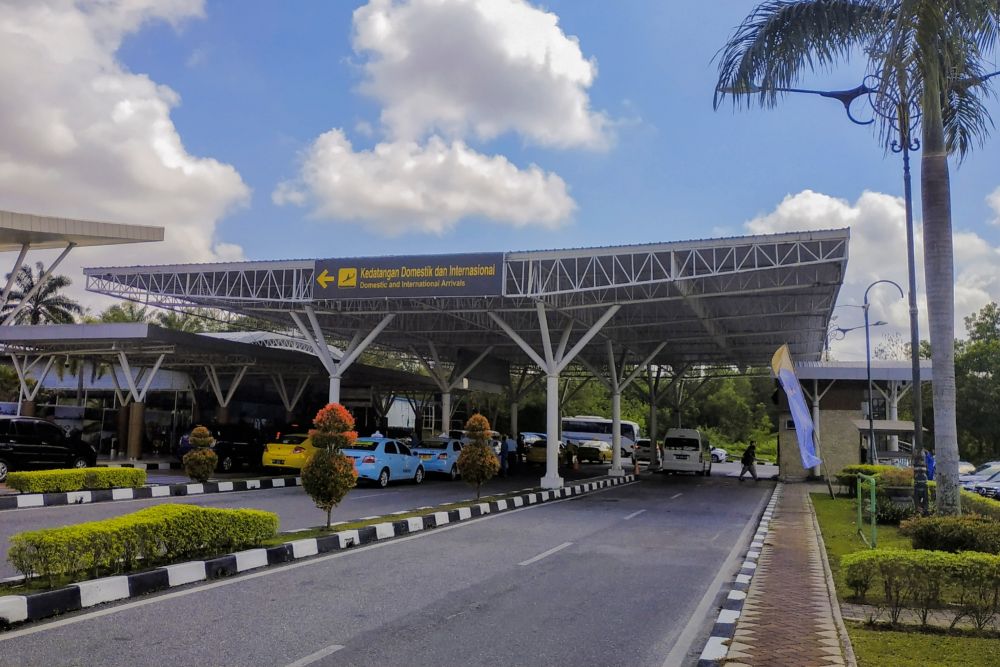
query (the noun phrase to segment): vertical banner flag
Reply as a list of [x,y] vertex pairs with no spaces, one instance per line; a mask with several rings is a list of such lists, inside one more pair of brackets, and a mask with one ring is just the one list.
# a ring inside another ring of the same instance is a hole
[[799,382],[795,374],[787,343],[776,351],[772,358],[771,365],[773,374],[778,378],[786,394],[794,423],[803,467],[807,469],[820,465],[821,461],[817,456],[813,436],[814,427],[809,410],[805,402]]

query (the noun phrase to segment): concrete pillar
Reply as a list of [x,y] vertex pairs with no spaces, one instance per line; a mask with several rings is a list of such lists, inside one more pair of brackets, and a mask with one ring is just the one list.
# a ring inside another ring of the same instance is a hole
[[516,441],[518,434],[518,415],[519,405],[517,401],[513,401],[510,405],[510,434]]
[[32,417],[36,415],[36,402],[32,400],[26,400],[21,403],[20,415],[25,416]]
[[611,397],[612,399],[612,446],[613,452],[612,465],[608,475],[615,476],[624,476],[625,473],[622,467],[621,460],[621,447],[622,443],[621,436],[621,396],[620,392],[613,392]]
[[216,407],[215,415],[216,421],[220,424],[229,424],[229,405],[220,405]]
[[[816,442],[822,442],[820,426],[820,397],[818,380],[814,380],[812,400],[812,418]],[[816,466],[811,469],[811,475],[814,477],[821,477],[822,473],[821,466]]]
[[653,391],[651,385],[650,400],[650,410],[648,424],[648,433],[650,440],[651,449],[650,460],[650,469],[660,468],[660,453],[658,440],[657,409],[655,392]]
[[[890,420],[898,420],[899,384],[896,380],[889,383],[890,393],[887,402],[887,418]],[[888,440],[888,452],[899,452],[899,435],[891,435]]]
[[340,376],[330,376],[328,400],[329,403],[341,403],[341,380]]
[[546,419],[547,429],[546,460],[546,472],[541,481],[541,486],[546,489],[559,488],[563,487],[563,480],[558,473],[558,461],[559,453],[558,449],[559,429],[559,373],[546,375],[547,413]]
[[442,433],[449,433],[451,423],[452,407],[452,397],[451,393],[446,391],[441,394],[441,413]]
[[144,410],[145,406],[143,402],[133,402],[128,406],[129,412],[129,420],[128,439],[127,456],[130,460],[142,458],[142,447],[145,427],[144,416]]
[[124,455],[127,449],[129,430],[129,406],[125,406],[119,405],[117,420],[117,431],[116,456],[120,456]]

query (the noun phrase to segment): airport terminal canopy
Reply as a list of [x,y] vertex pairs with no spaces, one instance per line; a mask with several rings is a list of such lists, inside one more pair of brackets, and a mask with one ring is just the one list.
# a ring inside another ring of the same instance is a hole
[[[490,355],[518,364],[526,361],[525,347],[504,331],[504,324],[539,354],[554,342],[565,350],[601,322],[593,343],[609,342],[643,360],[665,343],[651,361],[675,365],[688,363],[765,364],[778,346],[787,342],[795,359],[817,359],[822,349],[828,320],[844,275],[848,253],[849,229],[598,248],[498,253],[275,261],[85,269],[88,290],[167,308],[193,306],[217,308],[288,325],[290,313],[314,322],[324,335],[347,341],[378,329],[377,344],[401,350],[432,343],[441,357],[456,358],[460,350],[490,350]],[[605,363],[605,345],[592,344],[579,352],[592,364]]]

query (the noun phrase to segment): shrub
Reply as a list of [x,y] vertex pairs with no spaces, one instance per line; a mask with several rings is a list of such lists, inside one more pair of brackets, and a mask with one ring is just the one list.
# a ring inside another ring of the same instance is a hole
[[877,476],[881,473],[886,471],[899,469],[894,466],[863,464],[845,466],[839,473],[838,472],[835,476],[839,485],[846,487],[851,495],[856,494],[857,477],[859,473],[872,476]]
[[196,426],[189,435],[189,443],[192,447],[199,448],[204,448],[211,447],[215,441],[209,429],[203,426]]
[[914,480],[912,468],[903,468],[888,466],[879,466],[884,469],[876,473],[876,483],[877,487],[885,488],[892,487],[913,487]]
[[937,516],[913,518],[905,522],[902,527],[903,533],[910,537],[913,548],[952,552],[969,551],[1000,554],[1000,522],[977,514],[969,514],[962,516]]
[[984,497],[972,492],[963,490],[961,494],[961,503],[962,511],[966,513],[973,513],[988,517],[1000,522],[1000,501]]
[[355,420],[348,410],[338,403],[331,403],[319,410],[313,421],[315,429],[309,431],[314,447],[337,450],[349,447],[356,439],[358,435],[355,429]]
[[482,485],[497,474],[500,468],[500,463],[489,443],[490,424],[482,414],[473,414],[464,427],[471,442],[462,449],[457,461],[458,468],[463,480],[476,488],[477,500],[480,496]]
[[39,493],[66,492],[124,487],[138,488],[146,484],[146,471],[128,468],[81,468],[75,469],[14,472],[8,473],[7,486],[23,493]]
[[256,546],[275,535],[278,527],[277,514],[256,510],[237,510],[209,508],[191,505],[167,505],[145,508],[134,513],[106,520],[19,533],[11,537],[8,559],[25,577],[36,574],[47,578],[52,586],[56,577],[67,576],[74,580],[135,569],[140,564],[151,566],[197,557],[213,556],[228,551]]
[[899,502],[894,499],[883,491],[877,491],[876,500],[876,519],[879,524],[886,525],[898,525],[903,521],[913,516],[916,511],[911,499],[907,499],[906,502]]
[[185,454],[182,460],[185,472],[192,480],[202,483],[206,482],[214,471],[218,463],[218,457],[212,449],[204,447],[191,450]]
[[356,486],[358,475],[352,458],[331,449],[319,449],[308,460],[302,470],[301,476],[303,488],[320,510],[326,511],[326,528],[330,529],[332,509],[341,502],[349,490]]

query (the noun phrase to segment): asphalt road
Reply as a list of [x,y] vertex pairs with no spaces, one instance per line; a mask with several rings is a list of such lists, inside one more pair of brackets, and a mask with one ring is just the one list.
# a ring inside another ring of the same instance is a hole
[[[740,483],[727,477],[652,476],[637,484],[493,516],[383,543],[65,617],[0,635],[0,667],[131,666],[174,664],[305,667],[423,665],[601,665],[660,666],[680,638],[693,639],[685,629],[725,563],[734,571],[740,559],[727,561],[773,484]],[[702,640],[710,628],[708,613],[693,624]],[[695,655],[701,646],[697,640],[689,647]]]

